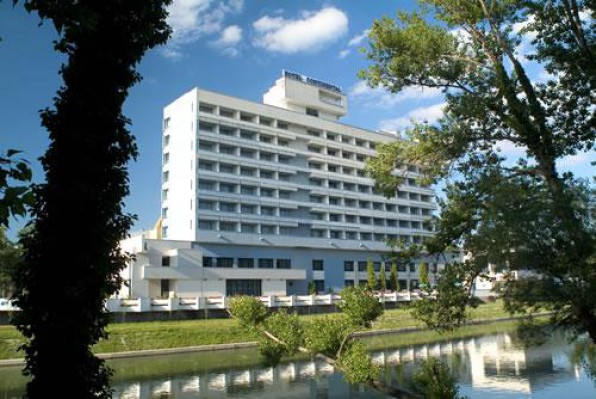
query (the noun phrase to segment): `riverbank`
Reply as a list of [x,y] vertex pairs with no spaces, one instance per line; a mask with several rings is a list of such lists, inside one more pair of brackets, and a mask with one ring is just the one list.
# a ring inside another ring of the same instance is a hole
[[[193,350],[200,346],[209,345],[246,343],[255,341],[258,337],[241,329],[233,319],[211,319],[201,320],[112,324],[108,328],[110,339],[100,341],[94,348],[97,354],[113,354],[127,352],[157,350],[172,350],[181,348],[182,351]],[[395,332],[405,329],[420,328],[422,324],[411,317],[408,309],[395,309],[387,311],[373,326],[373,331],[385,330]],[[12,359],[19,358],[17,348],[23,342],[22,338],[13,326],[1,326],[0,331],[0,359]],[[471,311],[471,320],[494,320],[510,316],[503,311],[501,302],[481,304],[477,309]],[[306,322],[321,317],[337,317],[337,313],[324,316],[320,315],[300,316]]]

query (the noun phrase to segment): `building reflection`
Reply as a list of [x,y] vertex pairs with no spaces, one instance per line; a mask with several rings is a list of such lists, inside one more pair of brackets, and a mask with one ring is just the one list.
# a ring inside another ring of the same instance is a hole
[[[371,354],[375,363],[385,368],[384,376],[396,383],[407,381],[420,361],[432,357],[444,357],[458,374],[458,382],[479,391],[491,390],[513,395],[530,394],[561,380],[580,379],[582,367],[570,363],[568,356],[569,345],[563,340],[539,347],[522,348],[515,345],[512,335],[504,334],[377,351]],[[372,392],[365,392],[344,383],[341,374],[335,373],[332,366],[318,361],[296,361],[269,368],[243,368],[214,372],[204,372],[194,375],[184,375],[152,380],[121,382],[114,386],[114,398],[125,399],[168,398],[227,398],[234,397],[266,399],[271,398],[365,398],[381,397]]]

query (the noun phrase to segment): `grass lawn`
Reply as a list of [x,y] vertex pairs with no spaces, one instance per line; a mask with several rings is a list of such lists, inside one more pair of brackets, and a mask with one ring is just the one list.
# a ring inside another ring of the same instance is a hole
[[[205,320],[144,322],[111,324],[107,329],[111,337],[107,340],[103,340],[95,346],[96,353],[101,353],[151,349],[156,349],[227,343],[255,341],[257,337],[241,330],[233,319],[211,319]],[[373,329],[394,329],[421,325],[421,323],[413,319],[407,309],[401,309],[387,310],[383,316],[374,324]],[[10,326],[0,326],[0,359],[4,359],[20,357],[16,350],[22,339],[14,327]],[[509,316],[502,309],[502,302],[484,304],[471,312],[471,319],[490,319]],[[323,316],[319,315],[301,316],[306,321]],[[424,335],[435,334],[431,332],[424,332]],[[422,333],[418,332],[415,336],[421,337]],[[337,317],[337,314],[332,314],[328,317]]]

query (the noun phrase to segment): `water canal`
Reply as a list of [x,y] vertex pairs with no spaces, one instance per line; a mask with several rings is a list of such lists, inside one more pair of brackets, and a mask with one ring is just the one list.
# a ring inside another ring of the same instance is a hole
[[[377,349],[372,352],[373,360],[382,367],[383,377],[402,384],[406,383],[421,360],[433,356],[444,356],[457,374],[460,393],[471,398],[493,399],[534,398],[553,399],[557,398],[596,399],[596,376],[591,374],[585,340],[571,343],[560,333],[553,334],[545,344],[538,346],[522,347],[513,332],[500,333],[421,345],[396,347],[393,336],[383,336],[367,339],[367,344]],[[114,397],[119,399],[256,398],[262,399],[273,398],[383,398],[381,394],[361,388],[347,385],[340,374],[327,364],[304,359],[285,362],[274,368],[259,366],[257,352],[253,349],[113,360],[109,362],[116,372],[113,383]],[[16,368],[0,368],[0,398],[16,398],[21,396],[25,383]],[[592,362],[596,360],[596,354],[592,352]],[[596,370],[596,364],[592,363],[592,373]]]

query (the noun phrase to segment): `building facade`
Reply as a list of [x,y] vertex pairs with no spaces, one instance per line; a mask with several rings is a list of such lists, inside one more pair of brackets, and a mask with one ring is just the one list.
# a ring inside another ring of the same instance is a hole
[[[165,257],[169,251],[195,251],[195,267],[234,281],[220,286],[228,294],[244,291],[264,295],[272,292],[262,278],[270,274],[284,283],[286,294],[304,294],[311,279],[319,292],[338,289],[366,281],[366,261],[371,258],[377,271],[390,268],[385,239],[401,239],[406,242],[419,243],[433,234],[425,229],[424,223],[436,208],[433,190],[418,184],[416,167],[395,171],[405,176],[405,184],[398,189],[394,198],[387,198],[375,191],[373,181],[364,170],[366,159],[375,155],[376,145],[397,139],[395,135],[342,124],[339,119],[347,113],[347,99],[340,87],[301,75],[284,71],[259,103],[195,88],[164,108],[163,141],[161,242],[146,240],[147,247],[162,251]],[[171,292],[183,291],[172,270],[162,270],[157,258],[153,258],[151,280],[169,280],[164,285]],[[403,288],[416,288],[418,279],[418,263],[398,272]],[[432,270],[438,266],[429,260]]]

